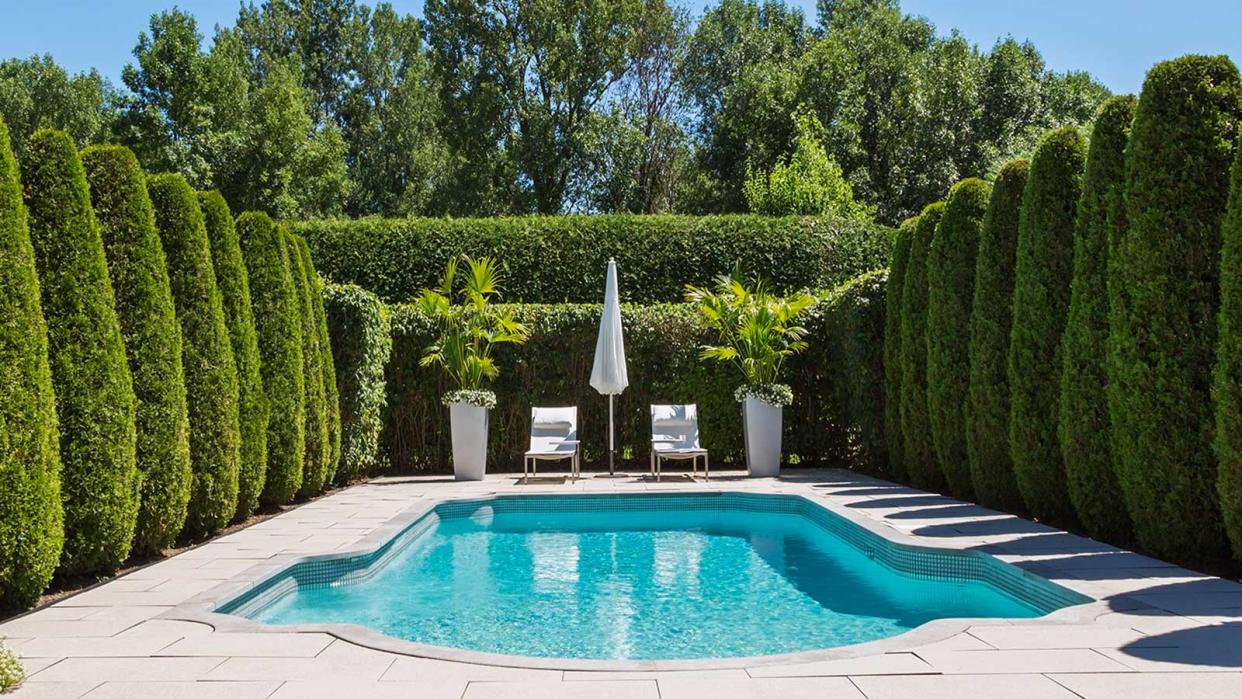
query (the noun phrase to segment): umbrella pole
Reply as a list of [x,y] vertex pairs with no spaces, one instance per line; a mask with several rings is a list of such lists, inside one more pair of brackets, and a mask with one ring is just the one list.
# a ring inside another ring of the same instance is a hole
[[610,476],[615,475],[614,468],[614,456],[615,452],[614,439],[613,402],[614,394],[609,394],[609,472]]

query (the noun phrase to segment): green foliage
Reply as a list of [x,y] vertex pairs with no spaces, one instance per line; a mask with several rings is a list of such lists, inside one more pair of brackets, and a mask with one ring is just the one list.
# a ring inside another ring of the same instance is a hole
[[917,219],[912,218],[902,223],[898,230],[894,245],[890,270],[886,281],[884,349],[883,359],[885,388],[884,397],[884,432],[889,463],[886,471],[894,478],[902,480],[906,477],[900,409],[902,358],[901,349],[901,293],[908,264],[912,240],[917,226]]
[[965,499],[973,499],[973,489],[966,444],[966,407],[969,397],[970,373],[969,352],[970,328],[980,235],[991,196],[991,184],[977,179],[965,179],[950,190],[941,220],[934,233],[927,257],[928,298],[927,319],[927,395],[933,448],[940,469],[953,494]]
[[[0,610],[21,609],[33,603],[52,577],[63,546],[63,514],[60,496],[60,468],[56,411],[48,353],[47,327],[40,305],[40,292],[16,162],[9,147],[9,131],[0,118]],[[0,669],[0,689],[12,686],[4,681],[5,672]]]
[[60,430],[61,490],[64,513],[65,542],[60,571],[68,575],[114,572],[128,556],[137,518],[141,477],[136,468],[135,398],[101,237],[93,215],[84,169],[70,135],[42,129],[31,137],[23,160],[21,176],[48,334],[48,350]]
[[301,353],[303,368],[305,397],[304,420],[304,468],[300,495],[307,497],[317,494],[327,482],[330,445],[326,412],[324,376],[317,324],[307,261],[302,259],[296,239],[282,227],[280,231],[293,277],[301,325]]
[[1097,115],[1092,132],[1075,231],[1070,304],[1062,350],[1063,363],[1058,434],[1063,455],[1070,499],[1082,524],[1094,538],[1123,544],[1131,537],[1131,525],[1113,463],[1107,400],[1107,352],[1109,312],[1107,281],[1110,199],[1119,196],[1124,184],[1125,149],[1137,100],[1131,95],[1108,99]]
[[[844,462],[853,468],[888,477],[901,477],[892,470],[886,439],[886,343],[880,340],[886,337],[887,287],[891,272],[882,269],[864,274],[828,293],[822,300],[824,322],[821,333],[824,342],[830,344],[831,368],[819,379],[830,384],[840,406],[832,413],[846,417],[842,426],[848,434],[848,449]],[[813,387],[798,385],[798,392]]]
[[267,458],[267,428],[269,417],[269,403],[263,389],[258,343],[249,280],[232,214],[222,196],[216,191],[198,193],[211,251],[212,260],[238,376],[240,453],[238,504],[234,519],[241,520],[249,516],[257,507],[265,482]]
[[375,472],[382,463],[379,446],[385,396],[384,372],[392,351],[392,338],[388,311],[375,295],[354,285],[327,285],[324,292],[328,328],[336,371],[341,427],[341,456],[335,479],[337,483],[345,483]]
[[137,467],[142,475],[141,497],[132,550],[141,554],[152,554],[171,546],[185,523],[191,488],[190,430],[182,357],[183,347],[163,249],[156,226],[145,177],[133,153],[123,146],[92,146],[81,153],[107,260],[136,400]]
[[52,128],[67,131],[79,146],[106,141],[110,134],[114,117],[112,103],[115,94],[108,82],[94,69],[70,76],[49,54],[24,59],[14,58],[0,61],[0,113],[8,123],[14,155],[19,161],[23,159],[27,140],[39,128]]
[[927,206],[919,216],[915,225],[905,276],[903,282],[901,314],[901,397],[900,410],[904,460],[908,477],[916,486],[927,489],[936,489],[943,483],[942,475],[936,465],[931,438],[931,427],[927,399],[927,356],[928,262],[932,240],[944,210],[944,202],[938,202]]
[[1236,558],[1242,559],[1242,147],[1233,164],[1227,212],[1222,229],[1219,335],[1213,390],[1216,424],[1214,447],[1218,461],[1218,475],[1217,484],[1223,518]]
[[1211,451],[1214,423],[1209,394],[1216,347],[1222,219],[1227,205],[1228,181],[1242,109],[1242,90],[1237,69],[1227,57],[1188,56],[1156,65],[1147,75],[1136,111],[1126,155],[1125,228],[1118,231],[1110,282],[1120,299],[1109,340],[1110,414],[1115,465],[1139,543],[1154,555],[1188,561],[1210,561],[1226,551],[1215,487],[1216,463]]
[[25,671],[17,654],[9,648],[0,647],[0,692],[7,692],[20,685],[26,679]]
[[271,505],[282,505],[291,501],[301,487],[305,452],[304,433],[305,392],[303,367],[301,310],[286,246],[276,225],[265,213],[247,212],[238,217],[236,227],[249,280],[264,391],[270,406],[267,428],[267,470],[260,502]]
[[1023,198],[1018,231],[1012,313],[1013,320],[1008,357],[1010,392],[1010,450],[1018,488],[1028,509],[1039,519],[1067,526],[1075,521],[1057,434],[1061,366],[1061,340],[1068,314],[1073,263],[1074,229],[1087,149],[1085,139],[1076,127],[1065,127],[1045,134],[1033,156]]
[[601,275],[610,257],[617,260],[624,302],[671,302],[680,300],[685,283],[702,285],[738,266],[749,274],[762,274],[775,294],[801,289],[833,287],[864,272],[887,265],[891,243],[891,229],[865,223],[822,218],[739,216],[706,217],[617,215],[467,219],[437,219],[314,221],[290,224],[293,232],[306,238],[319,271],[334,282],[359,284],[389,302],[415,299],[422,288],[434,286],[447,261],[465,255],[493,257],[501,263],[507,280],[505,301],[512,302],[599,301]]
[[328,331],[324,295],[324,283],[314,268],[308,245],[303,238],[298,237],[296,241],[301,262],[306,267],[310,281],[310,292],[314,310],[317,339],[320,356],[320,366],[323,376],[326,427],[329,447],[326,468],[326,483],[332,481],[339,466],[341,451],[341,426],[340,403],[335,364]]
[[969,399],[966,405],[966,446],[974,491],[980,504],[1010,512],[1022,512],[1023,505],[1013,471],[1009,440],[1010,398],[1008,359],[1011,334],[1015,258],[1023,194],[1028,179],[1029,163],[1025,160],[1014,160],[1002,167],[993,185],[991,197],[980,234],[970,326],[970,376]]
[[240,450],[238,379],[219,289],[216,282],[204,218],[195,193],[182,176],[171,174],[150,177],[147,184],[155,215],[155,222],[167,259],[171,289],[182,336],[186,396],[190,420],[189,444],[193,475],[186,531],[192,536],[211,535],[228,523],[237,510]]

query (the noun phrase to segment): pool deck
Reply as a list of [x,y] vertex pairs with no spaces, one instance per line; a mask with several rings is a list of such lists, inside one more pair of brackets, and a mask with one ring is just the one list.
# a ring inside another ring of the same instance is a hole
[[[669,478],[660,484],[637,478],[594,478],[592,473],[577,482],[520,485],[514,475],[491,475],[481,483],[458,483],[444,477],[384,477],[333,494],[0,625],[0,637],[22,656],[29,678],[14,697],[266,697],[573,698],[912,697],[1242,697],[1242,586],[957,500],[842,471],[793,469],[780,479],[747,479],[736,473],[717,474],[709,484]],[[437,499],[511,493],[578,492],[632,492],[691,489],[799,494],[930,546],[980,549],[1100,601],[1058,620],[984,621],[927,643],[919,634],[871,653],[828,660],[719,670],[636,672],[591,672],[478,665],[380,652],[322,633],[216,631],[211,625],[173,619],[184,605],[237,576],[280,557],[348,550],[411,508]]]

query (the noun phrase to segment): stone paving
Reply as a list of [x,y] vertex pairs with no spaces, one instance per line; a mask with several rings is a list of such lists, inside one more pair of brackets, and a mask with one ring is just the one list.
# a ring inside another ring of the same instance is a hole
[[[632,698],[887,697],[1242,697],[1242,586],[966,503],[842,471],[797,469],[778,479],[747,479],[736,473],[719,474],[709,483],[585,477],[578,482],[520,485],[513,475],[492,475],[480,483],[457,483],[444,477],[382,478],[340,492],[2,624],[0,636],[22,656],[29,678],[16,697],[228,697],[402,697],[470,699]],[[801,494],[931,545],[982,550],[1100,600],[1069,620],[987,620],[944,639],[919,643],[918,634],[881,652],[816,662],[711,671],[589,672],[486,666],[386,653],[346,642],[326,633],[225,633],[205,624],[174,620],[177,606],[273,557],[344,550],[422,500],[503,493],[681,490],[688,488]]]

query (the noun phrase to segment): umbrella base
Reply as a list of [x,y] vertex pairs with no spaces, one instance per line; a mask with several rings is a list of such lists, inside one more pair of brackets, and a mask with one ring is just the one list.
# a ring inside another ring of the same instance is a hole
[[627,474],[622,472],[616,472],[612,473],[600,473],[593,476],[596,478],[626,478],[631,477]]

